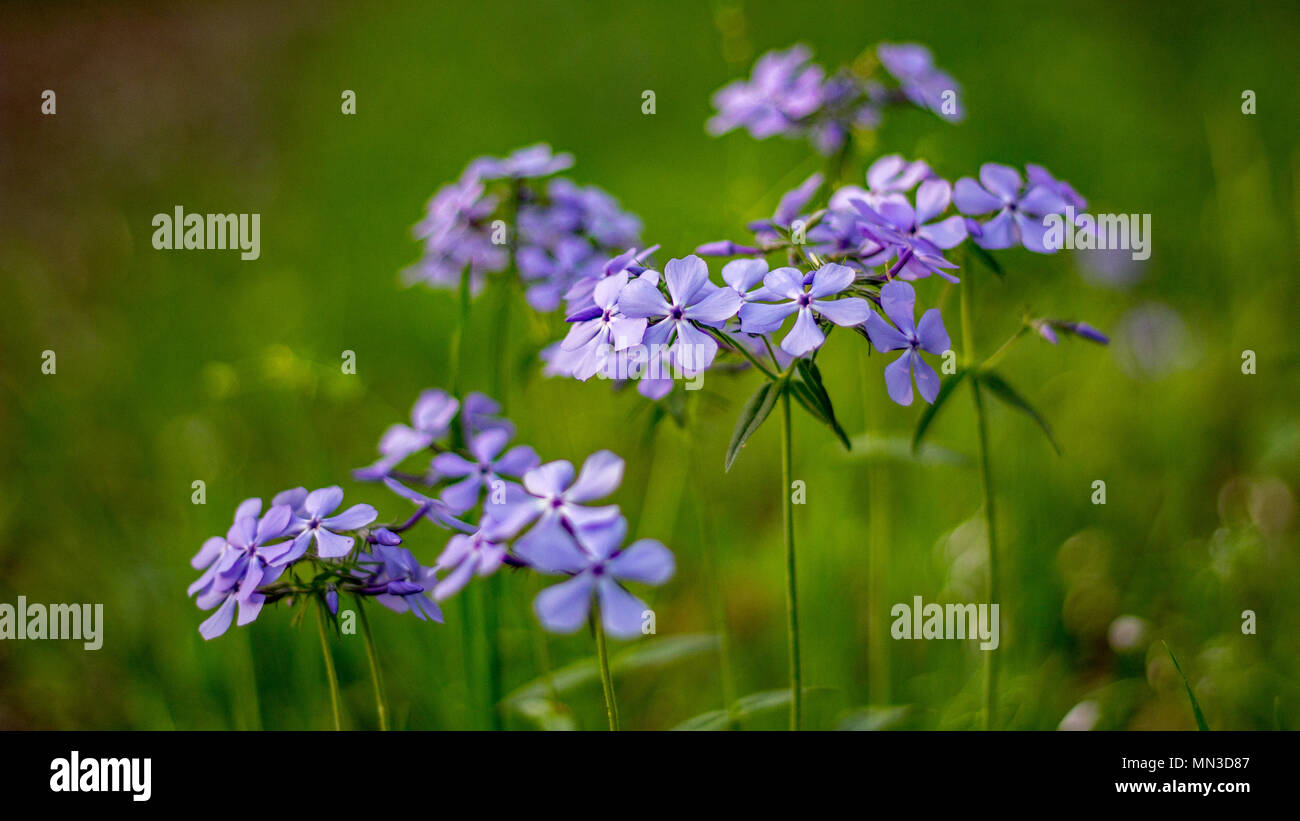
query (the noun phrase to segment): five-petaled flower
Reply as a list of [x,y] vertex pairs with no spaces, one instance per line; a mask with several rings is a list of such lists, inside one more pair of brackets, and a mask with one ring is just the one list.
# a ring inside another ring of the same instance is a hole
[[621,548],[627,532],[627,520],[621,517],[607,524],[570,531],[560,528],[549,530],[547,536],[516,546],[516,556],[541,572],[570,575],[569,579],[539,592],[534,601],[534,610],[545,629],[558,633],[572,633],[587,620],[593,597],[599,601],[600,615],[605,630],[613,637],[629,638],[640,634],[646,605],[622,586],[628,581],[658,586],[671,578],[675,569],[673,554],[657,540],[641,539],[626,548]]
[[950,341],[938,309],[932,308],[924,313],[919,323],[913,325],[915,294],[912,286],[906,282],[895,280],[884,285],[880,292],[882,310],[894,322],[893,327],[874,312],[866,323],[866,330],[871,341],[880,353],[901,349],[905,352],[884,370],[887,391],[891,399],[902,406],[910,405],[913,399],[912,382],[914,373],[917,387],[926,403],[933,403],[940,387],[940,380],[934,369],[920,358],[919,350],[939,355],[950,349]]
[[793,328],[780,343],[780,348],[795,357],[805,356],[822,345],[826,338],[815,320],[819,316],[841,326],[861,325],[871,315],[870,304],[864,299],[855,296],[833,300],[827,298],[840,294],[853,283],[855,275],[853,270],[843,265],[831,263],[820,268],[807,277],[795,268],[785,267],[772,270],[764,279],[764,288],[772,298],[785,297],[789,302],[771,303],[748,302],[740,309],[741,330],[746,333],[768,333],[777,330],[789,315],[798,312]]

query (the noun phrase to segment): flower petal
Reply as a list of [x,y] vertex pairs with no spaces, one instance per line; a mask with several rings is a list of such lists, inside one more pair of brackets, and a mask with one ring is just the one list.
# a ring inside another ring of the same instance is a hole
[[622,458],[607,449],[591,454],[585,461],[577,479],[563,495],[567,502],[585,502],[603,498],[614,492],[621,482],[625,464]]
[[807,293],[814,298],[825,298],[839,293],[849,287],[855,279],[855,272],[847,266],[835,263],[829,263],[812,273],[813,281]]
[[784,338],[780,344],[781,349],[795,357],[802,357],[821,346],[825,342],[825,337],[815,321],[811,308],[804,308],[799,310],[797,318],[793,328]]
[[665,264],[664,273],[666,283],[674,304],[684,306],[692,303],[696,294],[708,281],[708,268],[703,259],[693,254],[679,259],[671,259]]
[[630,638],[640,635],[643,616],[648,609],[645,603],[624,589],[613,577],[607,575],[600,578],[598,589],[602,622],[607,633],[615,638]]
[[931,308],[924,313],[917,327],[917,336],[920,347],[930,353],[935,354],[942,354],[951,348],[950,338],[943,323],[939,309]]
[[671,307],[655,285],[643,278],[639,278],[629,283],[620,293],[618,301],[619,310],[629,318],[644,318],[667,315],[670,311]]
[[842,327],[848,327],[863,324],[872,314],[870,305],[865,299],[853,297],[834,300],[814,300],[812,306],[819,315]]
[[566,581],[543,590],[534,599],[534,610],[544,628],[554,633],[571,633],[579,629],[586,620],[590,609],[594,578],[590,573],[582,573]]
[[337,531],[347,531],[354,530],[369,524],[378,518],[377,510],[369,504],[357,504],[337,515],[324,519],[322,524],[332,530]]
[[792,301],[773,304],[750,302],[741,307],[739,313],[741,324],[741,330],[746,333],[767,333],[779,329],[787,317],[798,309],[797,303]]
[[305,511],[313,517],[323,518],[331,513],[341,504],[343,497],[343,490],[337,486],[332,486],[313,491],[308,494],[303,506]]
[[908,406],[912,403],[913,397],[911,370],[911,361],[914,353],[909,349],[904,352],[899,358],[885,368],[884,373],[888,394],[893,401],[902,406]]
[[914,314],[915,292],[912,286],[906,282],[894,280],[881,287],[880,294],[882,310],[903,334],[910,337],[914,331]]
[[616,578],[654,585],[663,584],[671,578],[675,570],[675,560],[673,554],[660,542],[650,539],[642,539],[634,543],[607,563],[607,568]]
[[573,466],[570,462],[563,460],[557,460],[542,465],[529,471],[523,478],[523,484],[529,493],[539,497],[562,494],[569,487],[573,480],[574,470]]

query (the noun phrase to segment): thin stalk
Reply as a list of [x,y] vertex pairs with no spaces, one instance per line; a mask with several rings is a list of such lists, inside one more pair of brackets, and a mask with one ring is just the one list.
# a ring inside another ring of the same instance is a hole
[[[978,428],[979,455],[984,497],[984,512],[988,553],[987,577],[988,601],[991,605],[998,600],[998,578],[994,499],[989,454],[986,419],[978,379],[972,379],[971,383]],[[996,699],[997,667],[995,650],[984,651],[984,730],[993,729],[996,719]]]
[[366,643],[367,653],[375,696],[379,730],[384,731],[389,730],[389,714],[384,691],[383,677],[374,640],[362,599],[358,595],[357,600],[358,609],[364,637]]
[[788,636],[791,696],[790,729],[796,731],[802,727],[802,680],[800,656],[795,543],[793,516],[793,502],[791,494],[792,448],[791,409],[789,386],[783,386],[781,399],[782,403],[782,485],[784,532],[786,556]]
[[503,581],[500,574],[480,581],[480,585],[484,588],[484,628],[487,638],[487,651],[489,715],[490,727],[498,732],[504,728],[500,706],[502,698],[502,680],[499,619],[499,584]]
[[334,730],[341,731],[341,713],[339,684],[332,654],[327,638],[324,614],[325,605],[321,602],[317,610],[317,619],[322,649],[330,691]]
[[[984,503],[984,514],[988,551],[987,574],[988,604],[996,603],[998,593],[997,546],[995,524],[995,511],[987,431],[987,424],[978,377],[975,373],[970,381],[977,423],[978,445]],[[983,699],[983,729],[993,729],[996,719],[996,700],[997,668],[994,650],[984,652]],[[969,364],[975,361],[971,315],[971,278],[966,276],[961,293],[961,311],[964,360]],[[1021,334],[1017,334],[989,359],[994,359],[1010,346]]]
[[620,723],[608,658],[605,635],[600,613],[593,611],[593,624],[607,716],[610,731],[619,731]]
[[752,364],[757,368],[770,380],[776,380],[778,376],[766,367],[741,344],[724,331],[706,326],[701,326],[707,333],[738,351]]

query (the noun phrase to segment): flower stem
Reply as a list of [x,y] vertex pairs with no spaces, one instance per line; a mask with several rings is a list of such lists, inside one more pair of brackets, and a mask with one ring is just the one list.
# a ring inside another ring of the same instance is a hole
[[383,731],[389,730],[389,717],[384,690],[383,677],[372,633],[362,600],[358,595],[357,605],[366,645],[376,703],[379,729]]
[[601,674],[602,686],[610,732],[620,730],[618,712],[609,665],[605,635],[601,615],[593,611],[593,625]]
[[500,645],[501,637],[499,625],[499,584],[504,580],[498,575],[481,580],[484,591],[484,629],[487,640],[487,656],[489,723],[494,732],[502,730],[503,726],[500,704],[502,697],[502,671]]
[[782,391],[782,482],[784,537],[786,551],[787,603],[790,679],[791,692],[790,730],[800,730],[802,723],[802,676],[801,672],[797,593],[795,542],[793,516],[793,502],[791,494],[792,448],[791,409],[789,387],[785,386]]
[[337,675],[331,650],[327,639],[324,612],[325,604],[321,601],[317,610],[317,619],[327,678],[329,683],[334,727],[336,731],[341,730],[341,713],[339,687]]
[[[972,379],[971,383],[978,428],[979,453],[984,499],[984,511],[988,554],[987,577],[988,601],[990,605],[997,602],[998,592],[997,550],[995,524],[995,512],[988,444],[986,419],[978,379]],[[985,650],[984,655],[984,730],[992,730],[996,719],[996,694],[997,668],[994,650]]]

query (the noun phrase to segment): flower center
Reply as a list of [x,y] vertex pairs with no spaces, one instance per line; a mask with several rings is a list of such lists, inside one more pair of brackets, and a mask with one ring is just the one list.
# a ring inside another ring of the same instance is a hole
[[670,318],[675,321],[680,321],[684,316],[684,311],[679,305],[673,305],[670,310],[669,315]]
[[809,306],[812,300],[811,296],[806,293],[801,293],[797,298],[797,303],[801,309],[802,308]]

